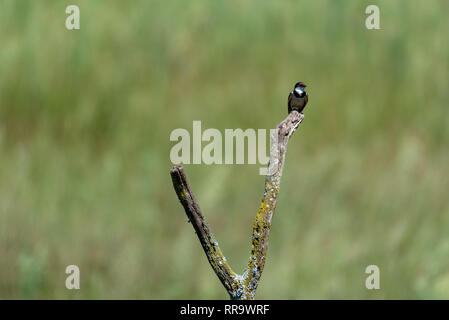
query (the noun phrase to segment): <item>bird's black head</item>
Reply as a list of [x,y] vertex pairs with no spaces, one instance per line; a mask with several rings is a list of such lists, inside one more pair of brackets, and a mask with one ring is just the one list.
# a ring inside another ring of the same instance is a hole
[[296,83],[294,88],[299,88],[297,87],[302,88],[303,88],[307,87],[305,83],[303,82],[300,82]]

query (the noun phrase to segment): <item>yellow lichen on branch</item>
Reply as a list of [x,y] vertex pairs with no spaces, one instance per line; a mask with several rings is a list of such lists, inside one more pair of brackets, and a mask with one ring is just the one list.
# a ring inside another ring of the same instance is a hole
[[184,208],[189,220],[192,224],[199,239],[205,253],[211,266],[219,278],[225,288],[229,291],[233,290],[233,278],[235,274],[232,270],[222,252],[204,217],[201,212],[199,206],[190,189],[182,166],[176,166],[170,171],[174,187],[180,201]]

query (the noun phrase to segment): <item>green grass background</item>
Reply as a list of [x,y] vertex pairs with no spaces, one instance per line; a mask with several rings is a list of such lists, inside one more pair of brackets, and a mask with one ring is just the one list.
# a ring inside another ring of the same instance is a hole
[[[259,299],[356,298],[370,299],[449,298],[449,90],[449,3],[445,1],[236,1],[110,1],[0,0],[0,298],[139,299],[227,299],[227,295],[212,270],[173,190],[169,174],[170,132],[177,127],[192,130],[192,120],[201,120],[204,128],[272,128],[285,117],[287,95],[296,81],[306,81],[310,97],[303,124],[290,141],[277,209],[274,216],[267,261],[257,294]],[[192,188],[232,268],[240,273],[246,265],[250,249],[251,226],[263,191],[264,177],[258,175],[259,165],[185,165]],[[72,3],[81,6],[81,30],[71,32],[65,29],[65,8]],[[81,290],[66,290],[64,269],[74,263],[81,269]],[[365,7],[370,4],[379,4],[381,30],[374,31],[365,29]],[[364,269],[371,264],[379,265],[381,290],[366,290]]]

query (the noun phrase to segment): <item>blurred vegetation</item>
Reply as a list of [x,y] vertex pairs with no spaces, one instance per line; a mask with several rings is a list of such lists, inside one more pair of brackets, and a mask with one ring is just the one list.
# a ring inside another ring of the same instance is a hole
[[[201,120],[204,128],[272,128],[285,116],[287,96],[295,81],[307,82],[310,96],[305,120],[290,142],[277,210],[274,217],[267,263],[256,297],[260,299],[351,298],[449,298],[449,118],[448,114],[449,54],[449,1],[393,1],[178,1],[46,1],[0,0],[0,298],[139,299],[222,299],[228,296],[211,269],[172,188],[169,171],[170,132],[177,127],[191,130],[193,120]],[[242,272],[249,256],[251,227],[262,192],[264,177],[258,175],[259,165],[186,165],[186,170],[196,197],[235,272]],[[65,29],[65,7],[71,3],[81,6],[81,30],[69,31]],[[381,11],[381,31],[365,29],[365,6],[378,3]],[[65,289],[65,268],[74,263],[81,269],[81,291]],[[381,290],[366,290],[364,269],[371,264],[379,265]]]

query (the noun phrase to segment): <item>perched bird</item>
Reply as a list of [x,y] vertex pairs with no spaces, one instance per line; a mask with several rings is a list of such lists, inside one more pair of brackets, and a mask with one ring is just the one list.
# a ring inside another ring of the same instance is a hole
[[306,84],[302,82],[299,82],[295,84],[293,91],[289,93],[288,100],[288,113],[289,113],[293,110],[297,110],[300,114],[305,107],[308,101],[308,95],[306,91],[305,90]]

